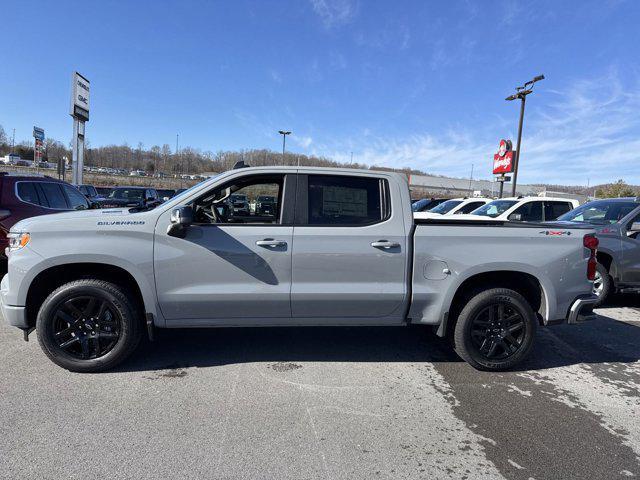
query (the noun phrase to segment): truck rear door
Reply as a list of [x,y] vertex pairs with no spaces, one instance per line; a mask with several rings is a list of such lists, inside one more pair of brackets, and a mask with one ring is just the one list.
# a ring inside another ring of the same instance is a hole
[[298,174],[293,245],[291,304],[293,318],[317,319],[317,323],[355,323],[363,319],[376,319],[382,323],[400,323],[404,316],[404,301],[407,296],[407,270],[408,234],[405,230],[402,208],[392,206],[389,180],[381,176],[372,175],[326,174]]

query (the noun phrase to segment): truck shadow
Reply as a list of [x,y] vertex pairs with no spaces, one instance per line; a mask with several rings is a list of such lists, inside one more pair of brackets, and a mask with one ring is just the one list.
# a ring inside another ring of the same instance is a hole
[[[447,340],[439,338],[426,327],[282,327],[272,328],[157,329],[155,342],[145,342],[131,358],[115,370],[122,371],[145,371],[195,367],[202,368],[231,364],[259,362],[415,362],[454,363],[462,362],[451,348]],[[532,355],[516,370],[521,371],[540,370],[576,364],[631,363],[640,360],[640,328],[599,315],[596,320],[579,326],[562,325],[540,329]]]

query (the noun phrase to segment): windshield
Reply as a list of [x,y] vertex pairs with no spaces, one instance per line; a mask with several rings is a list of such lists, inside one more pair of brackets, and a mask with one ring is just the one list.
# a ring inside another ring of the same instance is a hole
[[448,200],[428,211],[430,213],[445,214],[447,213],[457,206],[462,203],[462,200]]
[[109,198],[131,200],[138,200],[143,199],[144,195],[144,189],[135,189],[119,188],[115,189],[110,193]]
[[275,200],[275,198],[271,196],[258,196],[257,201],[266,202],[276,201]]
[[433,201],[429,199],[420,199],[412,204],[412,211],[414,212],[418,212],[423,210],[427,205]]
[[517,201],[511,200],[495,200],[471,212],[472,215],[487,216],[493,218],[497,217],[506,211],[511,207],[517,203]]
[[617,223],[624,217],[639,206],[640,204],[631,201],[626,202],[601,200],[587,203],[558,217],[556,221],[565,221],[587,223],[597,225],[603,225]]

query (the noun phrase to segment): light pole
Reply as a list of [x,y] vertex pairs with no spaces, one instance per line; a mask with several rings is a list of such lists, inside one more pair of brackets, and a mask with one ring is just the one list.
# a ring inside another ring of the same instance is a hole
[[520,153],[521,147],[521,140],[526,97],[528,94],[532,93],[534,84],[539,81],[545,79],[544,75],[540,75],[527,82],[522,86],[516,88],[516,93],[506,98],[505,101],[512,101],[517,99],[521,99],[521,104],[518,130],[517,143],[514,161],[514,167],[512,185],[512,196],[516,197],[516,187]]
[[291,134],[292,133],[291,131],[279,130],[279,132],[277,132],[283,136],[283,143],[282,156],[283,166],[285,162],[285,152],[286,136]]

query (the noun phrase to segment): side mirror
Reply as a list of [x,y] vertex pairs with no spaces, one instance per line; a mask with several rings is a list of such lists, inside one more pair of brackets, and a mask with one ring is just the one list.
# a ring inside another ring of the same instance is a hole
[[171,223],[167,230],[167,235],[183,238],[186,232],[187,227],[193,223],[193,210],[191,206],[181,206],[173,209],[171,212]]
[[508,220],[513,221],[522,221],[522,214],[518,213],[513,213],[508,216]]
[[627,231],[627,235],[630,236],[637,234],[639,231],[640,233],[640,222],[633,222],[629,227]]

